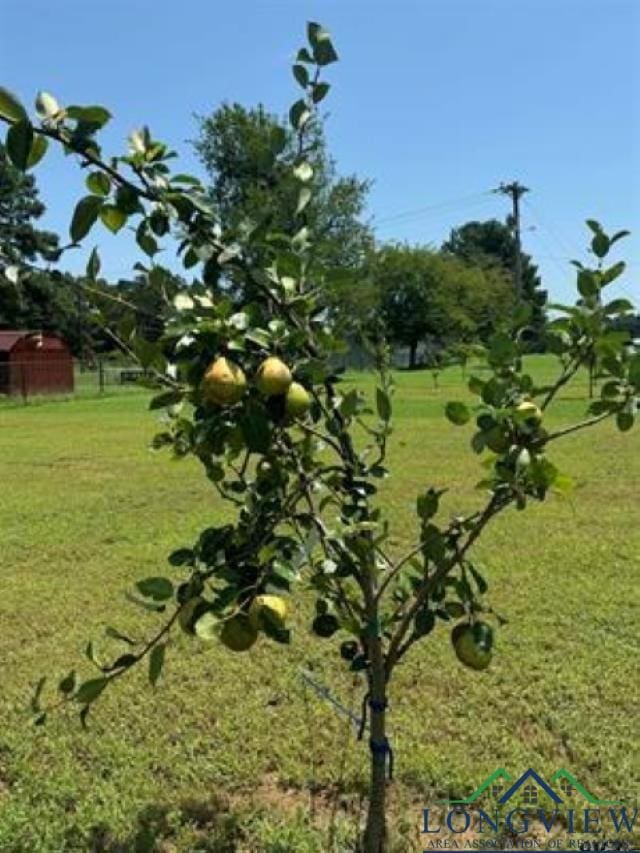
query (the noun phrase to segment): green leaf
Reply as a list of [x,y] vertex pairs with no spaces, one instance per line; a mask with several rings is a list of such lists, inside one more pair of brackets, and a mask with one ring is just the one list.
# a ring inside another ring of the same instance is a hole
[[392,411],[391,399],[388,393],[383,389],[378,387],[376,390],[376,406],[378,414],[381,420],[387,422],[391,419]]
[[179,389],[173,390],[165,391],[153,397],[149,404],[149,410],[155,410],[175,405],[181,402],[184,398],[184,391]]
[[84,704],[89,704],[93,702],[98,698],[109,682],[108,678],[103,677],[86,681],[79,687],[73,698],[78,702]]
[[600,285],[597,276],[590,270],[586,269],[579,272],[577,278],[577,289],[582,296],[586,298],[597,295],[600,289]]
[[620,230],[613,235],[610,239],[610,246],[619,240],[625,237],[630,235],[631,232],[627,230]]
[[429,524],[424,527],[422,533],[423,551],[426,556],[437,564],[441,562],[444,558],[446,553],[446,545],[444,537],[438,528],[434,524]]
[[297,206],[295,212],[297,216],[306,208],[312,197],[312,192],[311,188],[307,187],[303,187],[300,191],[298,198]]
[[24,121],[28,121],[28,116],[26,111],[16,96],[5,88],[0,87],[0,117],[11,123]]
[[26,170],[33,141],[33,128],[31,124],[28,120],[23,120],[12,124],[7,133],[6,142],[6,150],[10,160],[16,168],[22,171]]
[[355,389],[353,389],[345,395],[340,404],[339,409],[344,418],[351,418],[358,410],[360,402],[360,393]]
[[158,251],[158,246],[157,242],[147,230],[147,223],[144,219],[136,231],[136,240],[139,246],[146,255],[153,257]]
[[417,497],[417,515],[426,522],[428,520],[437,514],[439,507],[439,501],[441,493],[432,488],[431,488],[424,494]]
[[164,601],[169,599],[173,596],[174,590],[172,582],[168,579],[163,577],[151,577],[137,582],[136,587],[142,595],[155,601]]
[[155,686],[161,674],[165,659],[166,643],[155,645],[150,654],[149,661],[149,680],[152,686]]
[[481,595],[487,592],[488,588],[488,584],[484,578],[476,568],[472,564],[467,564],[467,567],[475,580],[478,591]]
[[120,185],[116,192],[116,203],[119,209],[128,215],[141,212],[141,207],[138,192],[130,186]]
[[307,26],[307,33],[309,42],[311,46],[314,60],[318,65],[323,66],[330,64],[338,60],[338,56],[331,42],[330,35],[321,25],[310,21]]
[[86,124],[93,125],[100,128],[106,124],[111,117],[111,113],[105,108],[101,106],[87,106],[83,107],[74,105],[66,108],[66,112],[69,118]]
[[468,388],[470,392],[474,394],[481,395],[486,383],[480,378],[476,376],[470,376],[468,383]]
[[449,401],[445,408],[445,414],[450,422],[456,425],[464,425],[471,419],[471,413],[468,407],[463,403],[459,401]]
[[619,298],[611,301],[604,306],[603,311],[608,315],[633,313],[634,309],[633,303],[629,300],[625,298]]
[[324,99],[328,93],[330,89],[330,84],[325,82],[321,82],[314,85],[312,91],[312,99],[314,103],[318,103]]
[[86,269],[86,276],[92,280],[95,281],[99,273],[101,266],[99,255],[97,249],[94,247],[91,252]]
[[309,229],[305,226],[298,230],[291,240],[291,244],[293,248],[297,250],[301,250],[307,243],[309,235]]
[[295,102],[290,109],[289,114],[290,123],[295,130],[301,130],[311,116],[310,112],[305,101],[301,99]]
[[81,199],[76,206],[72,219],[70,230],[70,235],[73,242],[76,243],[83,239],[90,231],[97,218],[103,204],[102,199],[97,196],[91,195]]
[[508,365],[514,360],[518,353],[517,346],[510,336],[505,333],[496,333],[491,338],[489,342],[489,347],[488,360],[491,365],[500,367]]
[[89,174],[86,179],[86,186],[91,193],[100,196],[106,196],[109,194],[111,187],[111,182],[108,176],[103,171],[96,171]]
[[597,234],[602,232],[602,227],[599,222],[593,219],[587,219],[586,224],[594,234],[598,235]]
[[620,261],[602,272],[601,279],[603,287],[604,286],[609,284],[615,280],[624,273],[626,266],[625,261]]
[[307,48],[301,48],[298,52],[296,59],[297,62],[303,62],[309,64],[313,64],[314,62],[313,58]]
[[261,404],[250,400],[247,405],[245,412],[240,421],[241,429],[248,451],[263,454],[268,452],[270,448],[272,435],[272,430],[265,410]]
[[187,565],[193,566],[195,562],[195,554],[193,550],[188,548],[181,548],[174,551],[169,555],[168,562],[175,567]]
[[302,88],[306,88],[309,82],[309,74],[305,66],[300,64],[295,64],[293,67],[293,74],[296,80]]
[[427,607],[423,607],[416,615],[414,621],[414,634],[419,637],[425,636],[431,632],[435,625],[435,616],[433,611]]
[[100,218],[104,225],[113,233],[117,233],[127,221],[127,214],[114,205],[108,204],[104,204],[100,210]]
[[32,168],[40,162],[44,156],[48,148],[48,142],[46,138],[39,134],[35,134],[28,157],[26,167],[28,169]]
[[598,258],[602,258],[606,256],[609,250],[610,246],[609,238],[602,232],[597,232],[594,236],[591,242],[591,247],[593,252]]

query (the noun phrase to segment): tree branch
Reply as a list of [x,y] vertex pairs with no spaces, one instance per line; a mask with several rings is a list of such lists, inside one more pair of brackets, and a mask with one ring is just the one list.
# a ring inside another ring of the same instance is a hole
[[478,520],[461,548],[457,549],[455,554],[441,565],[430,577],[426,578],[423,584],[419,589],[410,607],[403,617],[391,640],[387,656],[386,666],[387,678],[391,675],[392,670],[400,656],[400,652],[404,653],[414,642],[410,640],[401,648],[402,641],[408,630],[414,617],[435,587],[455,566],[460,564],[465,555],[480,535],[490,520],[512,502],[494,492],[486,507],[479,515]]

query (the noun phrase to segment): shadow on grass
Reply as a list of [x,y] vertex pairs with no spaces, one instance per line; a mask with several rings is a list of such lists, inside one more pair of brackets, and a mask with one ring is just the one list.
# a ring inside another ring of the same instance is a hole
[[234,804],[223,796],[202,801],[187,800],[176,806],[151,804],[138,813],[135,825],[127,836],[117,835],[107,825],[95,825],[88,836],[74,828],[67,834],[65,850],[80,850],[92,853],[202,853],[313,853],[344,853],[355,850],[359,822],[362,816],[362,797],[342,796],[336,790],[330,794],[325,791],[316,798],[308,792],[298,791],[295,805],[285,792],[282,804]]

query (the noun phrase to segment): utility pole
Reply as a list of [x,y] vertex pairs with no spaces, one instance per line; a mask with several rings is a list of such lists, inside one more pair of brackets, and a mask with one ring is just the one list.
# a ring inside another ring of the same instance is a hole
[[522,297],[522,272],[520,208],[519,203],[520,199],[529,189],[516,181],[512,181],[511,183],[507,184],[503,182],[493,191],[509,196],[512,201],[512,218],[516,248],[513,273],[514,277],[514,287],[516,306],[520,304]]

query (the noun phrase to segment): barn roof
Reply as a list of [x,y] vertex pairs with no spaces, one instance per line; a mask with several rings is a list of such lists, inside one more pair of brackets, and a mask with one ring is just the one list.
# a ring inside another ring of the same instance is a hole
[[[33,336],[39,333],[28,330],[4,330],[0,329],[0,352],[9,352],[13,350],[16,344]],[[45,333],[42,335],[43,343],[47,349],[66,349],[64,342],[55,335]]]
[[10,330],[0,330],[0,351],[6,352],[12,350],[15,344],[30,332]]

